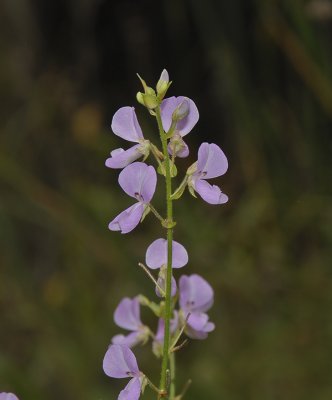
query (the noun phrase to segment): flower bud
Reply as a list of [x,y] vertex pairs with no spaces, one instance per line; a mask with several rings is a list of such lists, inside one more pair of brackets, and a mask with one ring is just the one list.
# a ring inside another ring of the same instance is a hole
[[159,105],[159,101],[156,94],[155,90],[147,85],[145,81],[137,74],[137,75],[141,82],[144,89],[144,93],[140,92],[137,93],[136,98],[138,102],[146,107],[150,110],[152,110],[158,106]]
[[158,100],[156,96],[157,95],[147,94],[142,94],[142,97],[144,105],[149,109],[155,109],[159,104]]
[[168,73],[166,69],[165,68],[162,72],[160,77],[157,83],[156,88],[158,97],[161,101],[163,99],[171,83],[170,81],[169,83],[169,77]]
[[142,92],[138,92],[136,95],[136,98],[138,102],[139,103],[144,106],[145,106],[143,98],[143,94]]
[[181,120],[186,117],[189,113],[190,106],[189,102],[187,98],[183,98],[185,99],[177,106],[172,115],[172,120],[176,122]]

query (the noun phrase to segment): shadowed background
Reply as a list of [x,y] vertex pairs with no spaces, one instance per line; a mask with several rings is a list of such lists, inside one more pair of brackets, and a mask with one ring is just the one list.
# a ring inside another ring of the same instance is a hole
[[[332,398],[332,276],[331,133],[332,101],[332,5],[330,1],[206,0],[118,1],[96,0],[3,0],[0,5],[0,308],[0,390],[17,392],[21,400],[114,399],[125,383],[105,377],[100,364],[112,336],[120,331],[113,322],[112,312],[122,297],[142,293],[154,297],[152,286],[136,263],[143,260],[147,247],[162,231],[151,215],[132,233],[124,236],[107,230],[107,222],[132,202],[117,185],[118,172],[103,167],[110,150],[127,144],[110,132],[111,117],[120,106],[134,105],[147,139],[157,138],[157,127],[143,107],[136,105],[135,94],[141,88],[135,73],[139,72],[151,85],[156,82],[163,68],[167,68],[173,83],[168,95],[185,95],[195,100],[200,112],[200,122],[187,137],[191,150],[190,157],[180,162],[183,170],[195,160],[199,144],[204,141],[219,143],[229,159],[229,172],[215,182],[230,196],[229,204],[213,207],[186,193],[181,201],[174,203],[177,225],[174,236],[189,250],[190,263],[181,273],[198,273],[212,282],[217,296],[210,314],[217,327],[205,342],[192,341],[178,356],[178,380],[181,387],[189,377],[194,380],[187,399],[268,400],[328,400]],[[158,383],[159,362],[153,359],[147,347],[135,350],[142,370]],[[163,189],[161,178],[154,205],[163,210]],[[143,312],[143,320],[156,324],[149,312]],[[155,398],[148,392],[144,398]]]

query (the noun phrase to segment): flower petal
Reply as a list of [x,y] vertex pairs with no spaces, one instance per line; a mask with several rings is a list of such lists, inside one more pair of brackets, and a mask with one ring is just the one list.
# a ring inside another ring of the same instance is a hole
[[110,168],[116,169],[121,168],[123,168],[130,164],[134,161],[143,156],[143,155],[139,150],[140,144],[138,144],[126,150],[120,149],[115,149],[115,150],[111,152],[111,157],[106,160],[105,165]]
[[[167,242],[164,238],[160,238],[151,243],[147,250],[146,255],[146,263],[149,268],[153,269],[157,269],[167,264]],[[184,246],[177,242],[173,240],[172,247],[172,268],[180,268],[184,266],[188,263],[188,254]]]
[[125,106],[119,109],[114,115],[112,121],[111,127],[115,135],[116,135],[128,141],[134,142],[138,142],[144,138],[142,131],[137,119],[134,107]]
[[198,153],[197,174],[200,174],[202,179],[208,179],[218,177],[222,175],[227,171],[228,167],[228,162],[226,157],[220,147],[213,143],[210,144],[205,142],[201,144],[199,148]]
[[133,347],[142,341],[141,334],[141,332],[139,331],[134,331],[127,335],[123,335],[121,334],[115,335],[112,339],[112,344],[115,344],[124,345],[131,348],[132,347]]
[[2,392],[1,394],[0,392],[0,400],[18,400],[17,396],[15,394],[11,393]]
[[171,139],[168,145],[168,151],[170,155],[172,155],[175,149],[175,155],[180,158],[186,158],[189,154],[189,148],[180,135],[174,135]]
[[120,393],[118,397],[118,400],[138,400],[140,396],[141,392],[141,382],[140,378],[134,377],[136,378],[131,379],[126,386]]
[[156,189],[157,177],[155,169],[153,167],[141,162],[136,162],[129,165],[123,170],[121,172],[118,180],[121,187],[128,195],[144,203],[148,203],[152,198]]
[[[192,99],[186,98],[189,101],[189,112],[187,116],[179,121],[176,126],[176,129],[180,132],[181,136],[185,136],[186,135],[191,131],[198,121],[199,119],[199,113],[197,108]],[[185,97],[181,96],[180,95],[177,99],[179,105],[185,98]]]
[[227,202],[228,200],[228,196],[221,192],[221,190],[218,186],[209,184],[208,182],[203,179],[196,179],[194,182],[194,188],[199,194],[202,198],[205,201],[210,204],[216,205],[217,204],[223,204]]
[[180,296],[179,301],[181,309],[187,313],[202,313],[210,309],[213,303],[214,297],[214,293],[212,288],[208,282],[200,276],[196,274],[189,275],[191,276],[183,275],[181,276],[179,282],[179,290]]
[[161,116],[164,130],[167,132],[170,128],[172,123],[172,115],[176,107],[182,103],[186,99],[189,103],[189,112],[187,116],[181,120],[177,122],[176,128],[183,137],[190,132],[196,124],[198,122],[199,116],[198,110],[195,104],[192,100],[188,98],[183,96],[175,97],[174,96],[169,98],[164,99],[161,105]]
[[114,315],[114,320],[116,324],[120,327],[125,329],[134,331],[138,330],[142,323],[140,319],[140,304],[137,297],[131,299],[127,297],[122,299],[115,310]]
[[106,375],[115,378],[126,378],[130,376],[138,376],[140,372],[139,371],[135,355],[130,349],[129,347],[122,345],[114,344],[109,347],[104,357],[103,364],[103,369]]
[[185,331],[187,335],[188,336],[193,339],[197,339],[202,340],[207,338],[209,332],[213,331],[215,327],[213,323],[208,321],[209,319],[208,315],[203,313],[194,314],[196,313],[189,315]]
[[128,233],[134,229],[138,225],[143,214],[144,209],[144,205],[142,203],[138,202],[128,208],[122,212],[115,218],[109,223],[109,229],[113,231],[121,231],[122,234]]

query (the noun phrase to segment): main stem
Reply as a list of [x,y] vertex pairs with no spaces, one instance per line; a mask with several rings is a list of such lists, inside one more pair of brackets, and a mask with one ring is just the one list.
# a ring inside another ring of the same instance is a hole
[[167,228],[167,261],[166,284],[165,311],[165,319],[164,340],[162,364],[161,369],[160,390],[162,394],[158,396],[160,400],[161,397],[167,399],[169,398],[167,377],[167,373],[169,362],[170,332],[170,322],[172,315],[171,290],[172,266],[172,250],[173,230],[172,226],[173,218],[173,213],[171,195],[172,191],[171,180],[170,161],[167,146],[167,136],[163,129],[159,105],[155,110],[162,147],[165,163],[166,177],[166,192],[167,214],[167,221],[169,225]]

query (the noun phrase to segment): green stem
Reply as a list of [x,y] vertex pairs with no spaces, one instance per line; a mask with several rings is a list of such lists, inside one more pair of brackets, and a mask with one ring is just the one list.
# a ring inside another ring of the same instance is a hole
[[170,393],[169,395],[171,400],[173,400],[175,396],[176,391],[175,384],[175,355],[176,354],[172,353],[170,355],[170,368],[171,378]]
[[161,394],[159,398],[163,397],[165,399],[169,399],[169,393],[167,393],[167,372],[169,361],[170,333],[170,322],[172,315],[171,289],[172,267],[172,250],[173,230],[173,226],[172,222],[173,218],[173,213],[171,196],[172,192],[170,162],[167,146],[167,136],[163,129],[159,105],[155,110],[158,127],[161,140],[163,153],[165,158],[166,180],[166,191],[167,213],[167,220],[169,224],[167,228],[167,261],[166,284],[165,311],[165,321],[164,340],[162,364],[161,369],[160,388]]

